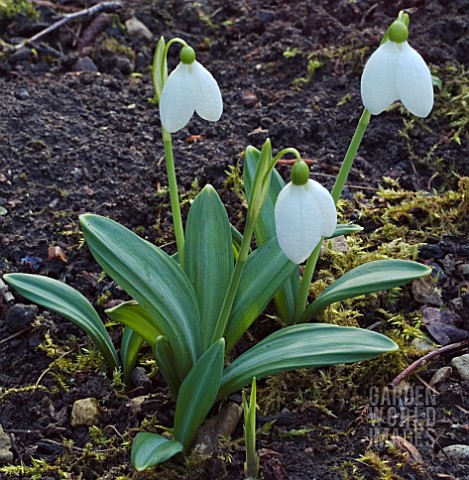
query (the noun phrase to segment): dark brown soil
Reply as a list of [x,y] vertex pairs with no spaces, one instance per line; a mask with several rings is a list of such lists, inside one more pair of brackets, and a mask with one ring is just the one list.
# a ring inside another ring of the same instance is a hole
[[[0,59],[0,204],[8,213],[0,215],[0,273],[32,272],[57,278],[80,290],[95,306],[105,293],[107,303],[126,296],[110,279],[100,280],[100,269],[80,240],[77,215],[88,211],[110,217],[171,252],[174,248],[157,107],[148,100],[153,96],[149,67],[158,36],[181,36],[197,49],[199,61],[217,77],[224,99],[224,115],[216,125],[193,117],[187,128],[173,136],[181,197],[190,200],[193,190],[211,182],[226,204],[233,223],[242,226],[242,202],[225,183],[228,170],[238,164],[247,145],[261,146],[270,137],[275,151],[294,145],[312,164],[312,176],[330,188],[361,113],[359,89],[362,66],[401,7],[416,8],[411,17],[411,44],[420,51],[444,85],[455,85],[456,75],[467,75],[469,64],[469,18],[467,0],[390,2],[324,0],[200,2],[131,0],[116,16],[101,17],[102,31],[87,41],[91,19],[70,23],[33,46]],[[244,478],[242,441],[224,445],[217,455],[138,476],[129,464],[129,451],[119,438],[131,429],[135,434],[143,419],[156,415],[158,425],[172,425],[173,403],[159,375],[154,377],[148,391],[117,392],[103,370],[83,368],[67,377],[63,385],[44,350],[38,348],[49,334],[62,353],[72,349],[71,357],[91,346],[87,337],[69,322],[40,308],[41,322],[20,325],[6,320],[13,305],[24,301],[13,290],[14,302],[0,296],[0,423],[12,441],[13,465],[33,465],[33,458],[46,460],[51,467],[48,474],[0,473],[0,478],[86,479],[143,478]],[[311,379],[317,378],[319,388],[326,388],[322,375],[287,374],[275,384],[286,400],[258,416],[260,425],[276,422],[258,437],[262,473],[265,479],[417,478],[469,478],[469,466],[437,457],[439,450],[449,444],[469,444],[467,384],[454,372],[439,388],[433,404],[417,405],[434,408],[433,441],[413,441],[423,458],[415,459],[407,446],[371,445],[369,383],[348,386],[332,394],[328,414],[311,401]],[[360,190],[370,199],[385,177],[395,178],[403,189],[431,194],[458,189],[458,178],[469,176],[467,132],[462,130],[456,142],[452,111],[461,106],[451,102],[453,92],[443,87],[444,95],[437,94],[434,113],[408,130],[413,153],[401,131],[413,118],[399,107],[372,119],[343,195],[351,201]],[[438,272],[445,309],[453,310],[466,320],[460,329],[469,332],[469,276],[454,266],[469,263],[467,224],[443,236],[430,237],[418,260],[431,264]],[[14,44],[52,23],[54,15],[91,5],[90,1],[37,2],[39,18],[0,19],[1,40]],[[102,413],[100,425],[108,442],[101,444],[102,461],[85,450],[93,440],[87,427],[70,427],[70,410],[75,399],[97,397]],[[152,41],[128,34],[122,23],[135,14],[155,34]],[[298,78],[307,76],[308,54],[322,63],[309,82],[296,88]],[[129,399],[145,393],[155,393],[138,414],[131,410]],[[450,355],[433,362],[420,377],[426,382],[439,367],[450,365]],[[387,477],[383,466],[360,457],[372,449],[393,471]],[[100,72],[83,71],[76,62],[87,55]],[[68,261],[47,258],[49,246],[60,246]],[[408,287],[401,305],[420,309]],[[267,319],[253,327],[253,336],[262,336]],[[366,232],[375,228],[372,219],[361,219]],[[177,63],[177,47],[170,58],[171,68]],[[411,376],[411,388],[423,385]],[[239,425],[232,438],[243,438]],[[119,328],[110,329],[118,341]],[[381,378],[380,388],[392,379]]]

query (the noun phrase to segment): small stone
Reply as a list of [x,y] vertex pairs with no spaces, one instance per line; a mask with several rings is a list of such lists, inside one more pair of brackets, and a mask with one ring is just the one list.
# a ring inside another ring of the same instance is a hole
[[129,36],[140,36],[145,38],[149,40],[153,38],[153,34],[144,23],[135,17],[133,17],[128,19],[125,23],[126,29]]
[[440,246],[436,245],[426,244],[422,244],[419,248],[419,257],[423,259],[439,259],[443,257],[444,255],[443,251]]
[[86,56],[84,57],[79,58],[72,68],[72,71],[81,72],[87,72],[96,73],[98,72],[98,68],[91,58]]
[[82,169],[76,167],[71,170],[71,174],[73,177],[75,181],[79,182],[83,180],[85,175]]
[[73,427],[81,425],[89,426],[98,424],[100,415],[99,416],[98,403],[95,398],[86,398],[84,399],[80,399],[74,402],[72,409],[71,416],[71,424]]
[[463,444],[455,444],[444,447],[438,454],[438,458],[440,461],[453,462],[457,464],[460,463],[469,463],[469,445]]
[[451,374],[452,372],[452,368],[448,366],[449,367],[443,367],[436,371],[433,375],[429,382],[429,385],[432,386],[436,385],[436,384],[444,382]]
[[141,412],[143,404],[151,396],[147,395],[143,395],[141,396],[135,397],[130,400],[130,407],[133,414],[135,415]]
[[464,306],[463,299],[460,297],[455,297],[449,301],[449,307],[454,311],[458,311],[462,310]]
[[117,67],[122,74],[126,75],[130,75],[134,70],[135,66],[133,62],[128,58],[119,56],[117,59]]
[[57,198],[53,200],[49,203],[49,208],[54,209],[56,208],[59,203],[59,199]]
[[[27,48],[23,48],[10,55],[8,59],[11,64],[15,64],[22,61],[29,59],[31,56],[31,49]],[[12,40],[14,39],[9,39]]]
[[258,98],[255,93],[248,91],[242,93],[242,100],[244,105],[249,106],[254,106],[259,102]]
[[469,275],[469,263],[463,263],[465,264],[458,265],[457,268],[458,273],[462,275]]
[[433,350],[436,348],[435,346],[429,339],[425,338],[421,338],[417,337],[412,340],[411,345],[414,348],[419,351],[426,352]]
[[38,305],[27,305],[18,303],[12,306],[8,311],[6,315],[5,320],[7,327],[13,332],[18,332],[22,330],[31,325],[39,311]]
[[225,437],[229,436],[234,432],[242,414],[242,408],[240,405],[230,402],[223,407],[218,414],[206,421],[199,430],[196,436],[195,443],[198,445],[203,445],[206,452],[212,452],[216,450],[218,445],[218,441],[220,437]]
[[345,236],[341,234],[341,236],[333,238],[332,241],[332,246],[334,251],[340,253],[346,253],[350,248],[349,244]]
[[423,324],[431,335],[439,344],[444,345],[461,341],[469,337],[469,332],[459,327],[458,325],[462,325],[462,318],[454,312],[450,310],[442,310],[432,307],[426,307],[422,309],[423,316],[422,321]]
[[30,97],[30,96],[29,92],[25,89],[19,89],[19,90],[15,92],[15,97],[19,100],[20,100],[24,101],[29,99]]
[[412,282],[412,290],[415,300],[420,303],[425,304],[429,304],[442,307],[443,303],[441,295],[441,290],[436,286],[432,280],[427,277],[417,279]]
[[11,442],[9,436],[5,433],[1,424],[0,425],[0,464],[11,463],[13,460],[13,454],[10,450],[11,448]]
[[131,375],[131,379],[134,385],[139,388],[142,393],[147,393],[151,390],[152,383],[143,367],[137,367],[133,369]]
[[454,357],[451,362],[451,365],[456,369],[462,380],[467,381],[469,381],[469,354],[465,354],[463,355],[458,357]]

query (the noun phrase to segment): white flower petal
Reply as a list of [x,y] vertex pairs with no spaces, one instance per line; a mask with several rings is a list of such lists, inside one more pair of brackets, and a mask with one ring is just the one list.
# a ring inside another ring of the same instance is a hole
[[433,106],[433,88],[431,74],[429,69],[421,55],[406,42],[398,46],[400,51],[396,65],[396,85],[400,99],[406,108],[415,115],[422,118],[427,117]]
[[322,216],[321,229],[321,235],[327,237],[331,236],[335,231],[337,224],[337,210],[333,198],[328,190],[316,181],[309,179],[306,186],[310,194],[313,195],[319,207]]
[[285,255],[293,262],[297,264],[301,263],[308,258],[311,253],[322,237],[322,214],[315,198],[308,189],[308,185],[299,186],[295,184],[290,183],[283,188],[278,197],[275,207],[275,216],[277,237],[280,246]]
[[396,63],[399,51],[395,42],[387,41],[376,50],[371,56],[365,66],[361,79],[361,91],[362,101],[365,107],[371,114],[376,115],[381,113],[399,98],[395,82]]
[[174,133],[186,126],[193,114],[195,109],[196,85],[189,69],[189,65],[180,63],[169,76],[164,85],[160,100],[160,116],[163,127],[170,133]]
[[199,116],[206,120],[214,122],[219,120],[222,114],[223,108],[222,98],[220,90],[216,81],[209,71],[196,61],[190,65],[191,71],[196,87],[195,106],[195,110]]

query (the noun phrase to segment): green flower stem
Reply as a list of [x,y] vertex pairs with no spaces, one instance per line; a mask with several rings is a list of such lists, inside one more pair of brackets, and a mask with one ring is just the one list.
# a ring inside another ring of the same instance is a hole
[[[332,190],[331,194],[336,205],[341,195],[345,183],[347,179],[357,152],[370,121],[371,115],[369,111],[364,109],[343,161],[339,172]],[[308,295],[314,272],[319,255],[323,240],[323,238],[318,244],[309,257],[305,266],[296,303],[296,312],[295,310],[296,323],[300,323],[300,317],[306,308]]]
[[300,287],[296,303],[295,318],[295,323],[300,323],[300,319],[302,315],[306,308],[308,295],[314,272],[319,255],[323,240],[322,237],[318,244],[308,258],[304,269],[302,278],[300,283]]
[[172,138],[170,133],[162,127],[162,133],[166,162],[166,166],[170,196],[170,200],[173,219],[174,230],[176,239],[177,248],[179,256],[179,263],[182,269],[183,268],[184,262],[184,251],[185,245],[184,232],[180,207],[178,188],[175,169],[172,145]]
[[248,258],[252,236],[253,236],[255,221],[252,221],[252,217],[248,212],[246,225],[241,245],[238,256],[228,289],[227,293],[224,300],[210,344],[212,344],[220,338],[223,337],[229,318],[234,301],[239,285],[242,274]]
[[341,167],[332,190],[331,194],[334,200],[335,204],[337,204],[350,171],[357,152],[370,121],[371,115],[365,108],[360,118],[356,129],[346,153]]
[[297,149],[291,147],[281,150],[272,160],[271,165],[270,165],[268,174],[270,175],[271,171],[275,166],[278,161],[285,155],[289,153],[294,155],[295,156],[297,161],[301,161],[301,157]]

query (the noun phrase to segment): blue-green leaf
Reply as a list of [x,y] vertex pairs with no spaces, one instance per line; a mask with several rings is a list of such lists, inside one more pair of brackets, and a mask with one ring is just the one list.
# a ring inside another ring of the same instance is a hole
[[342,276],[319,295],[314,302],[310,304],[300,318],[300,322],[306,322],[312,319],[316,313],[331,303],[358,296],[401,286],[410,281],[429,274],[431,269],[417,262],[394,259],[380,260],[366,263],[355,268]]
[[353,224],[337,224],[336,228],[333,234],[329,237],[327,238],[334,238],[339,236],[346,235],[363,231],[363,227]]
[[228,324],[225,330],[226,347],[229,352],[256,318],[260,315],[274,295],[292,274],[296,267],[281,251],[275,236],[251,254],[249,256],[241,277],[240,285],[236,294]]
[[153,346],[158,336],[162,334],[162,332],[159,326],[159,322],[135,301],[131,300],[120,304],[112,308],[105,310],[105,312],[112,321],[122,323],[136,332],[147,343],[151,346]]
[[290,326],[273,333],[237,358],[224,370],[219,392],[216,398],[219,400],[249,384],[254,376],[258,379],[277,373],[303,368],[349,363],[369,359],[384,353],[392,351],[398,348],[392,340],[385,336],[375,332],[358,328],[344,327],[327,324],[304,324]]
[[195,198],[189,211],[186,224],[186,236],[184,269],[191,282],[197,297],[200,313],[202,337],[204,350],[209,347],[212,336],[234,268],[231,227],[226,210],[212,186],[207,185]]
[[161,435],[145,432],[139,432],[136,436],[132,444],[131,459],[132,464],[137,471],[142,471],[150,467],[161,463],[179,453],[183,451],[183,445],[176,440],[171,440]]
[[158,327],[170,343],[178,359],[177,369],[182,378],[187,374],[202,352],[199,311],[194,291],[187,277],[173,259],[160,249],[149,243],[118,223],[104,217],[90,214],[80,215],[80,220],[84,237],[93,256],[107,274],[112,278],[158,322]]
[[111,370],[119,367],[118,357],[109,335],[96,311],[85,297],[75,289],[63,283],[53,279],[36,275],[17,273],[4,275],[4,280],[11,285],[23,296],[29,300],[55,312],[63,316],[85,331],[90,337],[103,356],[107,364]]
[[143,342],[143,338],[136,333],[135,331],[128,327],[125,326],[121,343],[121,355],[124,381],[127,386],[130,386],[131,382],[131,374],[136,364],[139,352]]
[[177,367],[177,358],[172,350],[168,341],[164,336],[160,335],[154,345],[154,358],[156,359],[158,367],[162,375],[169,387],[174,398],[177,398],[178,391],[183,379],[180,376]]
[[181,385],[177,399],[174,424],[174,437],[183,444],[186,451],[189,448],[197,430],[214,404],[222,376],[224,361],[224,339],[222,338],[214,343],[201,357],[186,377]]

